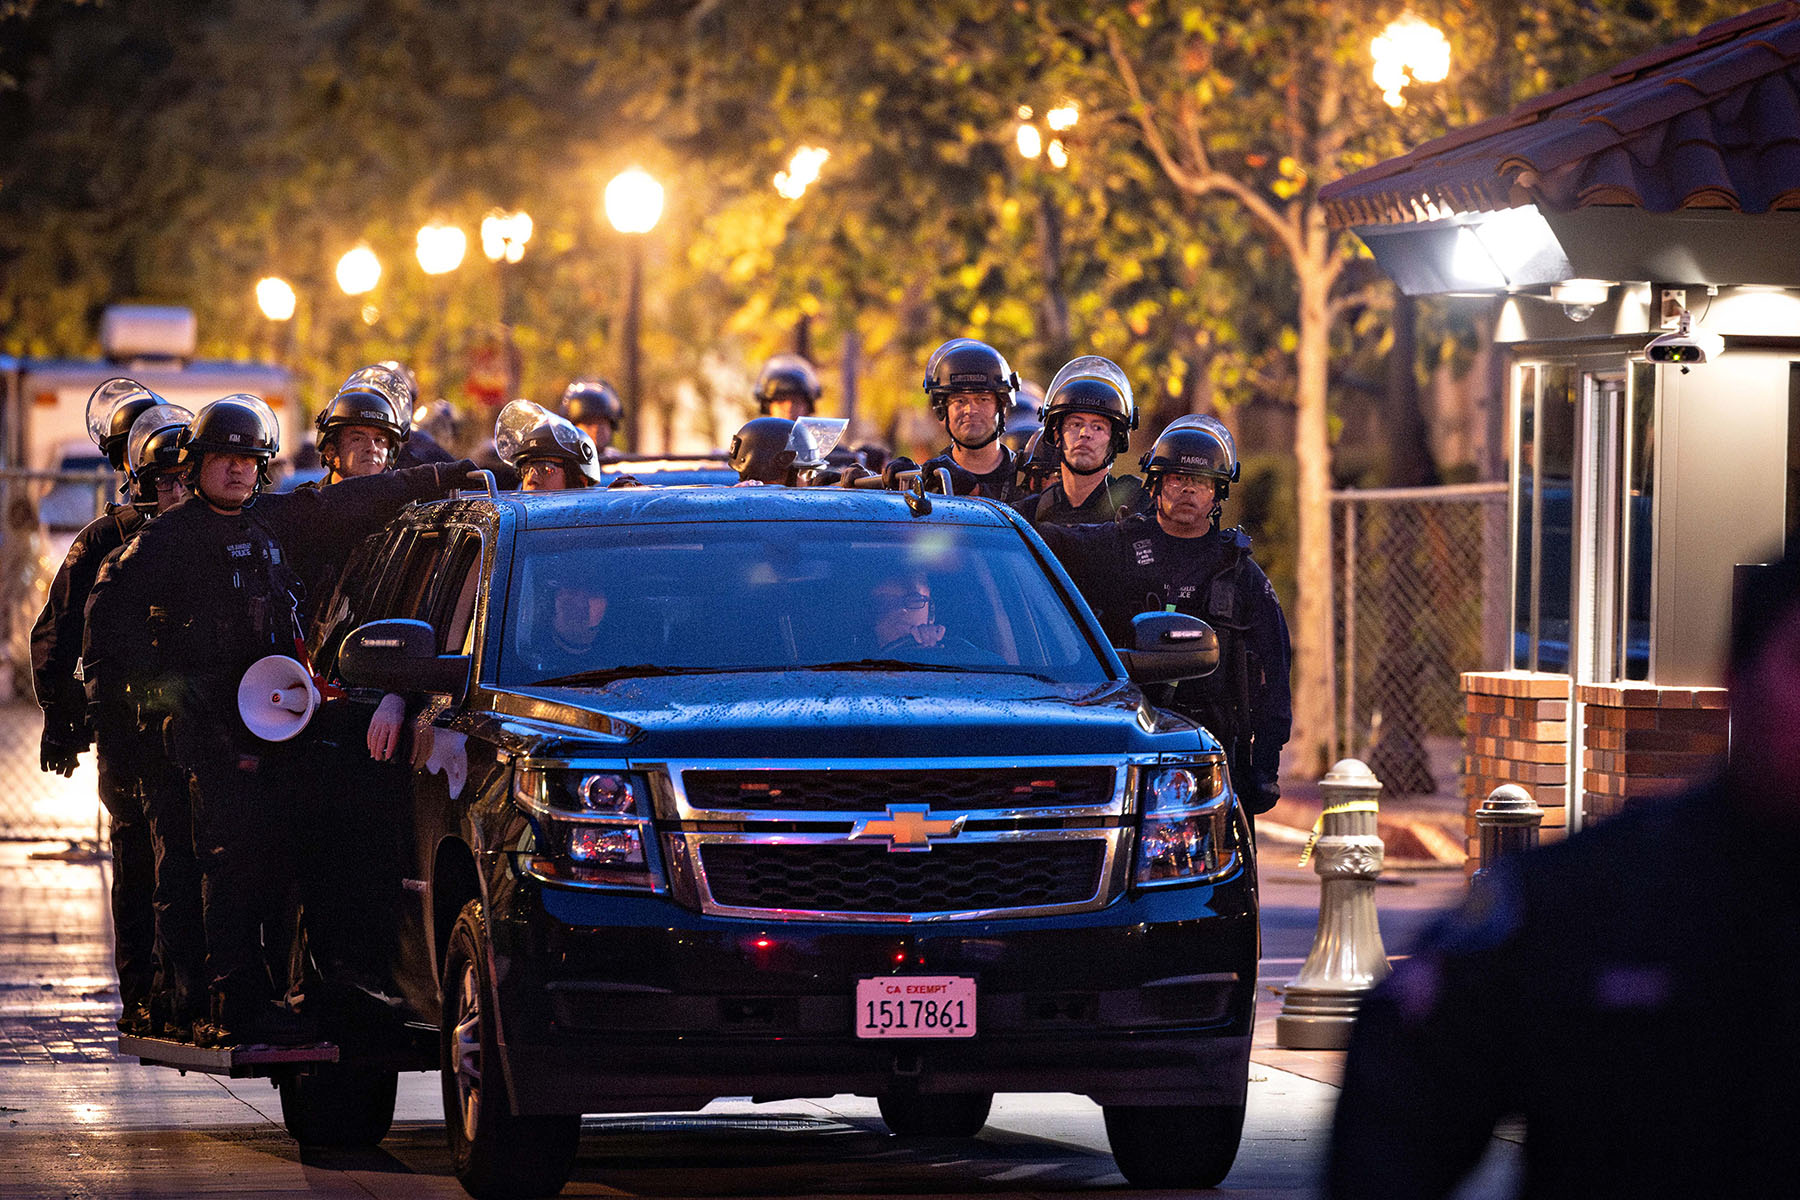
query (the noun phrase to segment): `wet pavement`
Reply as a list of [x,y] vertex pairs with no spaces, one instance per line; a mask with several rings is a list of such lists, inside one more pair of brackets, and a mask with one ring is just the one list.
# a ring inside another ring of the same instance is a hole
[[[141,1065],[114,1052],[118,997],[111,970],[108,864],[58,842],[0,841],[0,1198],[26,1200],[97,1196],[226,1198],[239,1196],[460,1197],[446,1148],[437,1076],[403,1074],[393,1133],[374,1151],[302,1151],[283,1131],[278,1094],[267,1080],[222,1078]],[[588,1117],[569,1196],[1037,1196],[1094,1190],[1131,1196],[1112,1163],[1098,1106],[1072,1095],[1003,1095],[977,1140],[898,1140],[886,1133],[873,1101],[849,1096],[754,1105],[745,1100],[718,1101],[699,1114]],[[1317,877],[1295,865],[1291,847],[1268,844],[1262,862],[1265,956],[1245,1139],[1225,1192],[1242,1197],[1311,1197],[1333,1105],[1341,1053],[1286,1051],[1272,1045],[1281,985],[1297,973],[1316,928]],[[1392,871],[1377,890],[1386,949],[1399,954],[1433,911],[1461,894],[1460,870]],[[73,839],[95,819],[91,772],[69,781],[36,775],[35,810],[55,813]],[[35,767],[36,709],[0,708],[0,781]],[[1511,1150],[1499,1142],[1496,1170],[1463,1193],[1467,1198],[1501,1193]]]

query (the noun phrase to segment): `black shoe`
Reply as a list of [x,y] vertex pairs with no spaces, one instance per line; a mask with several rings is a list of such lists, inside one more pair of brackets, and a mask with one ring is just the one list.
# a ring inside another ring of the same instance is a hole
[[210,1047],[261,1045],[286,1046],[305,1045],[317,1040],[310,1022],[287,1009],[271,1002],[266,1002],[244,1011],[216,1005],[212,1018],[194,1023],[193,1035],[196,1045]]
[[149,1037],[154,1035],[155,1024],[152,1019],[148,1003],[140,1003],[135,1005],[117,1020],[117,1028],[120,1034],[133,1037]]

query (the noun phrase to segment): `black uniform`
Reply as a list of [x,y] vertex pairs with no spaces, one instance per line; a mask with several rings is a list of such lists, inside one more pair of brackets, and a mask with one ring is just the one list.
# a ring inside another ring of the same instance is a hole
[[1013,505],[1033,526],[1043,524],[1072,525],[1113,521],[1138,509],[1146,495],[1141,482],[1136,476],[1127,475],[1118,477],[1107,476],[1080,505],[1071,504],[1060,478],[1041,491],[1014,501]]
[[1800,1027],[1793,1000],[1800,988],[1800,889],[1794,875],[1795,827],[1762,817],[1726,778],[1677,798],[1633,802],[1619,815],[1539,851],[1503,859],[1467,903],[1425,933],[1406,960],[1362,1001],[1346,1059],[1325,1190],[1335,1200],[1446,1197],[1480,1159],[1502,1117],[1523,1116],[1527,1129],[1518,1195],[1533,1197],[1762,1197],[1793,1194],[1794,1067],[1800,1063]]
[[1214,627],[1220,643],[1220,667],[1209,676],[1178,684],[1170,706],[1194,718],[1216,735],[1226,750],[1236,788],[1250,812],[1266,811],[1276,801],[1280,752],[1291,731],[1290,644],[1285,618],[1266,575],[1250,557],[1250,539],[1240,528],[1186,539],[1166,533],[1154,515],[1140,512],[1111,525],[1041,525],[1038,532],[1057,554],[1116,645],[1129,645],[1131,619],[1139,613],[1172,609],[1202,618]]
[[115,930],[115,962],[125,1017],[150,999],[157,973],[155,914],[155,842],[144,798],[140,793],[131,744],[133,731],[122,718],[123,709],[102,708],[99,729],[92,728],[79,670],[87,599],[104,560],[133,537],[146,521],[133,506],[117,506],[79,531],[51,584],[45,605],[31,630],[34,687],[45,716],[43,741],[46,763],[57,754],[76,755],[94,741],[100,800],[109,814],[113,872],[111,904]]
[[299,573],[378,528],[406,501],[440,495],[464,475],[461,465],[434,465],[343,482],[333,488],[263,496],[237,514],[221,514],[196,495],[163,514],[101,571],[88,606],[86,673],[90,696],[124,692],[164,733],[171,757],[187,774],[202,879],[207,968],[219,1018],[228,1026],[247,1019],[270,993],[258,932],[268,902],[284,895],[281,815],[266,773],[280,774],[272,746],[251,736],[236,712],[236,688],[246,668],[266,654],[295,654]]
[[990,473],[975,474],[956,463],[950,447],[921,465],[928,473],[940,467],[947,469],[951,477],[953,494],[960,496],[973,496],[1009,502],[1019,498],[1021,493],[1016,480],[1018,465],[1014,454],[1002,443],[1000,466]]

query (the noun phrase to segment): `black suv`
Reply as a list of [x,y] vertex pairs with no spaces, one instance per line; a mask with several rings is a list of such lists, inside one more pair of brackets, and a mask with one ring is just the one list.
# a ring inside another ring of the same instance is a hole
[[[836,488],[694,487],[471,496],[409,509],[366,549],[314,634],[317,666],[353,686],[409,696],[410,765],[375,767],[348,734],[331,799],[349,814],[317,823],[359,844],[338,859],[376,890],[364,904],[354,883],[319,901],[361,920],[347,983],[382,1004],[399,1031],[433,1029],[457,1175],[475,1196],[554,1194],[572,1169],[582,1113],[697,1109],[718,1097],[874,1096],[894,1134],[968,1136],[981,1129],[995,1091],[1082,1092],[1100,1104],[1119,1169],[1136,1186],[1210,1187],[1230,1169],[1243,1123],[1257,950],[1257,906],[1249,833],[1213,737],[1147,701],[1139,685],[1205,673],[1218,658],[1210,629],[1177,613],[1139,617],[1135,646],[1115,651],[1046,546],[1011,510],[985,501]],[[396,1067],[345,1046],[344,1062],[293,1094],[290,1119],[359,1113],[385,1131]],[[335,959],[330,930],[314,931],[313,972],[329,977]]]

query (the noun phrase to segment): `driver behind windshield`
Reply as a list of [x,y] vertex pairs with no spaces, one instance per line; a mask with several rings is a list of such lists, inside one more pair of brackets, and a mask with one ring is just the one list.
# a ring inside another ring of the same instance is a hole
[[946,631],[944,626],[936,623],[929,579],[923,573],[905,573],[880,580],[872,587],[870,595],[874,645],[884,653],[923,647],[937,647],[943,642]]
[[542,599],[526,657],[534,671],[544,676],[561,676],[600,666],[595,655],[608,607],[608,595],[597,580],[571,574],[555,574],[546,581],[540,593]]

